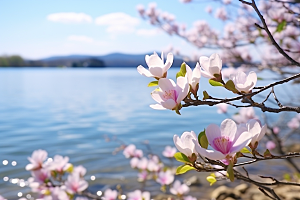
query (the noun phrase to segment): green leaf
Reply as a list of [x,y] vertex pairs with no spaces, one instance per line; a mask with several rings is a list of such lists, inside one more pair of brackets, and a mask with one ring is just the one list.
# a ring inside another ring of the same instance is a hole
[[290,174],[286,173],[283,175],[283,176],[286,181],[291,181],[291,177]]
[[183,165],[179,166],[176,170],[176,175],[182,174],[186,173],[186,172],[191,170],[195,170],[195,168],[189,165]]
[[285,29],[287,22],[286,21],[282,21],[282,22],[278,24],[275,32],[279,32],[279,33],[283,30]]
[[210,183],[210,187],[211,186],[217,181],[215,177],[213,176],[209,176],[205,179]]
[[245,147],[239,152],[244,153],[252,153]]
[[158,85],[158,81],[153,81],[149,83],[148,86],[148,87],[157,86]]
[[200,132],[198,136],[198,141],[201,147],[207,149],[208,145],[208,141],[205,133],[205,129],[204,131]]
[[209,79],[209,83],[213,86],[225,86],[223,84],[219,82],[212,79]]
[[257,77],[257,80],[265,80],[261,77]]
[[178,152],[174,154],[174,157],[177,161],[185,163],[191,163],[187,156],[184,154],[180,152]]
[[203,91],[203,100],[209,99],[210,97],[206,91]]
[[265,158],[270,157],[272,157],[272,155],[268,149],[266,149],[265,153],[264,151],[264,156]]
[[233,165],[232,161],[231,161],[227,168],[227,173],[230,180],[232,183],[234,180],[234,176]]
[[184,77],[186,73],[186,64],[184,61],[181,65],[179,72],[176,74],[176,79],[181,76]]
[[232,80],[228,80],[225,85],[225,88],[235,93],[238,93],[237,89],[236,89],[233,81]]

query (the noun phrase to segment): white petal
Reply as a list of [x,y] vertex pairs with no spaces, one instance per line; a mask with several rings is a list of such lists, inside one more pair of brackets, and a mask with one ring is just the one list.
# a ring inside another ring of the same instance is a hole
[[150,67],[148,68],[154,67],[158,67],[163,68],[164,66],[163,62],[160,57],[156,54],[157,55],[153,54],[155,55],[151,55],[148,59],[147,62],[148,60],[147,65]]
[[160,104],[153,104],[149,106],[152,108],[158,110],[165,110],[167,109]]
[[161,102],[161,105],[166,108],[172,110],[176,107],[177,103],[172,99],[169,99],[163,102]]
[[137,70],[140,74],[145,76],[148,77],[153,77],[153,76],[150,71],[144,68],[143,66],[139,65],[137,68]]
[[207,139],[208,139],[208,142],[215,150],[216,148],[213,142],[215,138],[221,137],[221,132],[219,127],[215,124],[210,124],[206,129],[205,131]]
[[208,79],[213,78],[215,77],[208,72],[201,70],[201,75],[205,77],[206,78],[210,78]]
[[188,80],[189,84],[191,84],[192,80],[192,71],[190,67],[186,64],[186,76]]
[[168,53],[166,62],[164,68],[164,72],[165,72],[170,68],[173,63],[173,60],[174,58],[172,53]]
[[152,98],[157,102],[160,103],[164,100],[161,98],[161,93],[163,92],[155,90],[151,93]]
[[253,137],[252,141],[256,142],[259,135],[261,131],[261,127],[259,122],[257,120],[253,119],[252,119],[247,122],[248,132],[250,132],[251,133]]
[[159,78],[163,77],[163,72],[164,74],[163,69],[163,68],[155,66],[156,67],[149,67],[149,70],[151,74],[153,74],[154,77],[158,77]]
[[233,120],[229,119],[225,119],[221,124],[220,128],[222,136],[226,136],[227,137],[232,141],[234,141],[237,130],[237,128],[236,124]]
[[213,160],[221,160],[225,158],[226,156],[220,152],[211,150],[208,150],[203,148],[199,145],[196,145],[197,140],[193,140],[193,141],[195,144],[196,151],[201,155],[201,156],[206,157]]
[[201,72],[199,63],[197,62],[196,66],[193,71],[192,74],[192,84],[191,84],[193,88],[194,90],[196,86],[199,82],[201,77]]
[[267,130],[267,125],[264,125],[262,128],[260,133],[257,139],[257,141],[260,141],[263,137],[265,134]]
[[165,78],[161,78],[160,80],[159,78],[158,84],[162,91],[164,91],[175,90],[176,86],[176,85],[173,80]]
[[186,77],[178,77],[177,80],[177,85],[176,89],[178,96],[176,100],[177,103],[180,103],[187,95],[189,91],[189,85]]
[[246,146],[249,144],[252,139],[252,134],[249,132],[243,132],[240,136],[235,142],[230,150],[230,153],[235,153],[241,150]]
[[209,71],[212,75],[216,74],[220,74],[220,72],[222,68],[222,61],[219,55],[215,53],[211,55],[209,59]]

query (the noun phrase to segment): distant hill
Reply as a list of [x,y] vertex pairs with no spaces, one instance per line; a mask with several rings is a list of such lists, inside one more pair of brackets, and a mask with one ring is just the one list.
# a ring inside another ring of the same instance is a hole
[[[32,62],[43,63],[43,66],[54,67],[58,66],[77,67],[90,67],[92,66],[91,61],[98,62],[98,67],[137,67],[138,65],[142,65],[146,67],[145,56],[146,54],[131,54],[115,53],[111,53],[113,54],[109,54],[100,56],[79,55],[57,56],[42,59],[34,61],[29,61]],[[173,66],[178,67],[180,66],[183,61],[183,59],[179,57],[175,57],[173,64]],[[195,62],[186,62],[191,66],[195,66]],[[93,67],[97,67],[94,62]],[[103,62],[103,65],[101,65],[101,62]],[[147,54],[151,55],[152,53]]]

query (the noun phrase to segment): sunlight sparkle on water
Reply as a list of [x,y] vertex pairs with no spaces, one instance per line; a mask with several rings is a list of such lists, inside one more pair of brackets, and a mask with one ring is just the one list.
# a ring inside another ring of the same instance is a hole
[[26,196],[27,199],[30,199],[31,197],[30,193],[29,195],[28,193]]
[[3,177],[3,181],[8,181],[10,179],[7,177]]
[[16,161],[12,161],[11,165],[14,166],[18,165],[17,164],[17,162]]
[[100,196],[102,195],[102,191],[97,191],[97,195]]
[[3,160],[2,164],[3,162],[3,165],[7,165],[8,164],[8,160]]
[[121,195],[121,199],[126,199],[126,195],[122,194],[124,195]]
[[18,194],[18,197],[21,197],[23,195],[22,192],[18,192],[17,196]]
[[95,176],[91,176],[90,179],[93,181],[96,179]]

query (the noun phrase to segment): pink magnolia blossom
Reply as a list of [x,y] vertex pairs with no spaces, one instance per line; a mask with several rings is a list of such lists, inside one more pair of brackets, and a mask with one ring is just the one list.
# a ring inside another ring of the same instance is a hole
[[[53,187],[55,188],[50,188],[51,196],[52,197],[47,199],[47,198],[44,197],[43,199],[48,200],[48,199],[50,200],[69,200],[69,198],[66,192],[60,187]],[[48,197],[50,197],[49,195]]]
[[130,160],[130,164],[132,168],[137,168],[139,161],[140,160],[136,157],[134,157]]
[[161,58],[158,56],[156,52],[154,52],[154,54],[150,56],[148,55],[145,56],[145,60],[149,68],[149,70],[145,69],[143,66],[139,65],[137,68],[138,72],[142,75],[146,76],[147,77],[161,78],[165,78],[167,74],[167,71],[171,66],[173,62],[173,54],[171,53],[168,54],[167,57],[166,63],[164,63],[164,57],[162,52],[161,57]]
[[74,167],[73,172],[71,173],[76,174],[77,174],[81,177],[83,177],[86,173],[86,168],[85,168],[81,165]]
[[151,108],[156,109],[162,110],[167,109],[173,110],[177,108],[180,109],[181,101],[187,96],[189,89],[189,85],[186,77],[178,77],[177,80],[177,84],[175,84],[173,80],[164,78],[159,79],[158,83],[159,87],[159,90],[154,90],[151,94],[152,98],[157,102],[160,104],[158,104],[150,105]]
[[31,163],[27,165],[26,166],[26,170],[36,170],[42,168],[43,163],[47,157],[48,155],[48,153],[44,150],[38,149],[40,150],[36,150],[33,152],[31,157],[28,157],[28,159]]
[[142,150],[136,149],[136,146],[132,144],[128,145],[123,151],[123,154],[126,158],[135,157],[141,158],[143,155],[143,154]]
[[6,199],[0,195],[0,200],[8,200]]
[[176,151],[176,148],[170,146],[166,146],[163,152],[162,151],[163,156],[167,157],[168,158],[173,158],[175,153],[176,153],[177,149]]
[[215,77],[221,75],[222,63],[222,61],[219,55],[215,53],[209,57],[209,58],[205,56],[201,56],[199,60],[200,61],[201,69],[202,69],[201,72],[202,75],[207,78],[217,78],[219,77]]
[[104,195],[104,199],[107,200],[114,200],[118,199],[118,191],[116,190],[107,189],[106,191],[105,189]]
[[238,129],[236,123],[230,119],[226,119],[222,122],[220,127],[214,124],[209,125],[206,130],[206,135],[209,145],[214,149],[212,150],[204,149],[199,145],[197,140],[194,139],[195,146],[198,153],[203,156],[213,160],[222,160],[223,163],[228,164],[235,154],[249,144],[252,138],[252,134],[246,131],[244,127]]
[[196,153],[195,144],[194,145],[193,140],[196,140],[197,142],[197,137],[195,133],[192,131],[190,132],[184,132],[181,136],[180,138],[176,135],[173,136],[173,140],[176,147],[180,152],[184,154],[188,157],[192,157],[192,154],[195,153]]
[[287,125],[289,128],[294,130],[299,128],[300,124],[298,119],[296,118],[292,118],[291,121],[288,122]]
[[227,113],[228,105],[229,104],[223,103],[219,103],[221,104],[217,104],[217,108],[218,110],[216,111],[220,114]]
[[162,185],[167,185],[171,184],[174,180],[174,174],[169,170],[165,171],[164,173],[164,171],[160,171],[158,174],[158,176],[156,180],[156,181]]
[[185,195],[184,200],[197,200],[197,198],[190,196],[186,196]]
[[69,175],[66,182],[65,181],[66,191],[71,194],[79,193],[83,191],[88,187],[88,183],[83,179],[81,178],[76,174],[73,174]]
[[227,17],[227,13],[224,7],[220,8],[219,8],[216,10],[215,17],[224,21],[227,20],[228,16]]
[[274,128],[273,126],[273,131],[276,135],[277,134],[280,132],[280,128],[276,126]]
[[147,180],[148,174],[148,172],[147,171],[143,171],[139,173],[138,174],[138,180],[139,182],[143,182]]
[[239,113],[231,117],[238,123],[245,123],[249,121],[251,119],[257,119],[257,115],[256,117],[255,112],[253,108],[254,107],[244,107],[239,110]]
[[237,72],[237,70],[233,67],[230,67],[222,69],[222,74],[223,78],[229,78],[232,74],[236,74]]
[[272,150],[276,148],[276,144],[272,141],[268,141],[266,144],[266,148],[270,150]]
[[251,141],[250,143],[253,148],[257,148],[256,147],[258,143],[263,137],[265,134],[267,130],[267,125],[261,126],[260,120],[252,119],[248,121],[246,125],[248,132],[250,132],[252,135],[253,136]]
[[49,170],[53,170],[58,172],[61,173],[65,171],[70,167],[70,163],[68,163],[69,159],[69,157],[64,157],[60,155],[55,155],[52,162],[49,162],[47,167]]
[[230,78],[234,83],[235,87],[239,92],[246,93],[250,93],[255,86],[257,81],[257,76],[255,72],[253,71],[249,72],[249,74],[247,75],[243,72],[242,71],[238,71],[238,73],[232,75]]
[[148,159],[144,157],[140,159],[137,165],[137,168],[142,170],[146,170],[148,166]]
[[179,195],[180,196],[189,192],[190,189],[189,188],[186,184],[183,183],[182,185],[179,180],[176,180],[173,185],[170,189],[170,192],[175,195]]
[[147,169],[151,172],[156,172],[160,170],[163,166],[162,162],[161,164],[159,159],[158,157],[154,155],[155,156],[150,157],[152,158],[148,160]]
[[197,92],[199,88],[199,83],[201,76],[201,72],[199,63],[197,62],[196,66],[193,71],[192,71],[190,67],[186,64],[186,74],[188,81],[188,82],[190,86],[190,91],[194,94],[195,98],[197,96]]
[[150,200],[150,193],[146,191],[142,192],[140,190],[136,190],[127,194],[128,200]]
[[33,182],[43,183],[50,178],[50,171],[47,169],[43,168],[39,170],[35,170],[31,172],[32,177],[34,178]]

